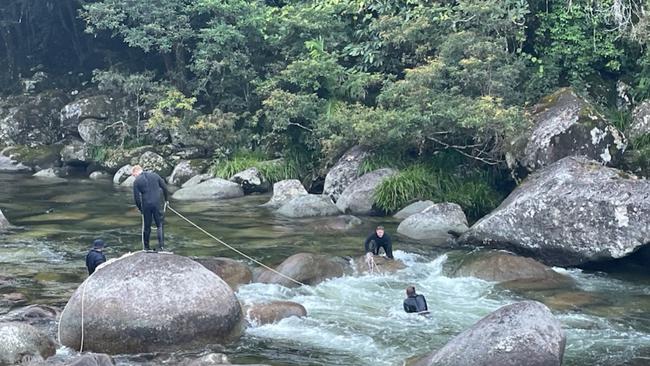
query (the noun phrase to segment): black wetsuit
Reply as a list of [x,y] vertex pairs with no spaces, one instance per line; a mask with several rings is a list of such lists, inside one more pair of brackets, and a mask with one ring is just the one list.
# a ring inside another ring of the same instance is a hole
[[89,274],[90,276],[100,264],[106,262],[106,258],[104,254],[102,252],[95,249],[91,249],[93,250],[90,250],[86,257],[86,264]]
[[159,246],[159,250],[163,250],[164,246],[163,227],[164,218],[162,209],[161,192],[164,196],[164,201],[168,201],[168,191],[165,183],[161,177],[157,174],[152,172],[143,172],[134,180],[133,190],[134,198],[136,205],[142,214],[143,218],[142,240],[145,251],[150,249],[149,242],[150,237],[152,220],[155,222],[157,229],[157,235]]
[[385,232],[380,239],[374,231],[366,240],[364,245],[366,253],[371,252],[375,255],[379,255],[379,248],[383,248],[388,258],[393,259],[392,248],[392,242],[390,236]]
[[417,295],[410,296],[405,299],[403,304],[404,310],[408,313],[418,313],[429,310],[425,298],[422,294],[415,294]]

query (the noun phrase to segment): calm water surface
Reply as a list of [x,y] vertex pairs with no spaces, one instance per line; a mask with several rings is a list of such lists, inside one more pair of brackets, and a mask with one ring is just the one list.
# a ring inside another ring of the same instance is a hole
[[[233,362],[261,362],[277,365],[401,365],[405,359],[424,354],[438,347],[485,315],[503,305],[530,297],[551,304],[567,333],[565,365],[650,365],[650,322],[650,274],[644,269],[618,274],[557,269],[575,278],[581,291],[569,293],[531,291],[515,293],[478,279],[446,277],[445,269],[459,260],[465,253],[458,251],[447,252],[409,242],[396,235],[396,257],[407,263],[407,268],[392,275],[343,277],[305,288],[289,289],[277,285],[252,284],[241,287],[237,294],[244,304],[272,300],[290,300],[303,304],[310,315],[303,319],[286,319],[277,324],[249,328],[243,338],[235,344],[198,350],[184,350],[168,355],[117,356],[119,365],[173,364],[180,358],[215,351],[228,353]],[[86,276],[84,257],[92,240],[101,237],[109,243],[106,253],[109,258],[140,249],[140,217],[132,202],[130,190],[115,187],[109,181],[69,180],[54,181],[13,174],[0,174],[0,208],[11,222],[21,228],[0,235],[0,275],[15,278],[15,286],[0,288],[0,293],[21,292],[28,295],[30,303],[47,304],[63,307],[69,297]],[[292,254],[305,251],[343,256],[361,255],[363,238],[378,222],[385,224],[389,232],[394,233],[398,222],[389,219],[363,218],[363,226],[342,233],[322,230],[327,219],[292,220],[279,217],[258,205],[268,200],[269,196],[251,196],[240,199],[200,203],[171,202],[175,208],[222,239],[268,264],[275,265]],[[189,256],[236,256],[168,212],[166,236],[167,247],[177,254]],[[426,296],[433,315],[429,318],[404,314],[402,308],[403,288],[412,283]],[[73,351],[60,348],[59,358],[69,357]],[[0,307],[0,315],[10,309]]]

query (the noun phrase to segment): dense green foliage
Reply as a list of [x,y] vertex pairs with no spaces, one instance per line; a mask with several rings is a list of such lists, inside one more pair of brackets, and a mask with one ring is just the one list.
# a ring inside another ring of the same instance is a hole
[[[6,0],[0,7],[0,26],[7,69],[3,79],[18,81],[18,75],[43,62],[51,48],[43,43],[46,31],[58,25],[67,31],[60,36],[72,40],[73,55],[80,59],[96,58],[103,53],[103,67],[94,73],[94,84],[131,96],[140,116],[150,112],[148,126],[191,132],[214,150],[218,175],[226,176],[252,162],[234,154],[255,151],[255,161],[282,158],[300,162],[301,172],[267,173],[276,177],[320,175],[344,150],[356,144],[368,146],[376,156],[391,156],[382,165],[399,165],[405,171],[385,185],[377,198],[388,211],[416,198],[450,199],[453,195],[477,215],[496,203],[493,178],[502,176],[505,147],[514,135],[526,126],[525,107],[559,86],[572,85],[610,108],[615,103],[615,81],[628,82],[637,101],[650,96],[650,54],[647,50],[649,27],[644,0],[165,0],[152,2],[125,0]],[[26,9],[30,10],[27,20],[32,26],[47,15],[47,5],[62,17],[44,22],[29,36],[24,24],[14,23]],[[460,156],[453,167],[434,166],[431,157],[442,152]],[[93,50],[86,47],[89,34],[97,39]],[[116,50],[111,37],[128,46]],[[140,136],[139,120],[131,131]],[[458,170],[473,172],[459,177]],[[380,161],[367,162],[366,169]]]

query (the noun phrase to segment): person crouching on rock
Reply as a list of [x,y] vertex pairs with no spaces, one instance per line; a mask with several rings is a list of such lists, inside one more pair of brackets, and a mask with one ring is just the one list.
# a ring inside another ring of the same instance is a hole
[[393,259],[392,247],[392,243],[391,238],[385,231],[383,226],[377,226],[375,230],[371,235],[367,237],[364,244],[366,255],[370,253],[374,255],[379,255],[379,249],[383,248],[386,255],[388,259]]
[[428,314],[428,308],[425,297],[420,294],[416,294],[415,287],[413,286],[408,286],[406,289],[407,298],[404,300],[403,305],[405,312],[410,313]]
[[[157,237],[159,245],[158,250],[163,252],[164,248],[164,236],[163,229],[164,213],[160,206],[168,204],[168,192],[167,187],[163,179],[157,174],[153,172],[144,172],[140,165],[135,165],[132,169],[132,175],[136,178],[133,185],[133,192],[135,203],[142,215],[143,222],[142,235],[143,250],[147,251],[150,250],[149,241],[150,237],[152,220],[154,221],[157,228]],[[164,197],[164,201],[161,201],[161,193]]]
[[106,261],[106,257],[103,253],[103,249],[105,245],[104,240],[98,239],[93,242],[93,247],[88,253],[86,257],[86,266],[88,270],[89,275],[92,275],[98,266]]

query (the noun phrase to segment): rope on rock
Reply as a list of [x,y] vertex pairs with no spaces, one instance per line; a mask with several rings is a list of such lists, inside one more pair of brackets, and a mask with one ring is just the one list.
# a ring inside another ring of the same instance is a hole
[[259,261],[237,249],[211,234],[187,218],[170,206],[166,204],[166,208],[168,209],[193,226],[214,240],[247,259],[282,277],[283,277],[301,286],[306,286],[305,284],[295,279],[272,268]]

